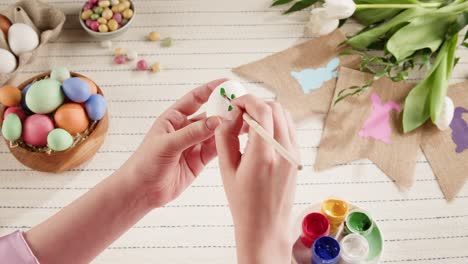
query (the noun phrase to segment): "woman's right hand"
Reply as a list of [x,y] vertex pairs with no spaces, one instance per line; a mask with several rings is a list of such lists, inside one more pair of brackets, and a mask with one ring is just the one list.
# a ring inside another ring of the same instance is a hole
[[[297,168],[282,157],[253,130],[249,131],[247,146],[243,155],[240,151],[239,135],[243,125],[242,113],[237,113],[237,117],[230,121],[225,121],[216,131],[216,142],[221,172],[227,197],[235,227],[238,263],[291,263],[292,242],[291,237],[291,215],[296,185]],[[291,153],[299,157],[294,125],[290,114],[277,103],[267,103],[250,95],[246,95],[233,100],[232,104],[250,115],[283,146]]]

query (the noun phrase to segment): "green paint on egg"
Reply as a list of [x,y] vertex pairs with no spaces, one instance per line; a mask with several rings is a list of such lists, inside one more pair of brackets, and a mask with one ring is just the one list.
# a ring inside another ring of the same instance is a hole
[[56,110],[64,101],[64,96],[61,89],[61,83],[54,79],[44,79],[34,83],[30,88],[26,94],[26,104],[30,110],[35,113],[42,114],[47,114],[52,112]]
[[2,133],[3,137],[9,141],[13,142],[17,140],[21,137],[22,131],[22,124],[20,119],[17,114],[12,113],[7,116],[3,123],[2,128]]
[[64,151],[68,149],[72,146],[73,142],[73,138],[70,133],[63,129],[58,128],[51,131],[48,135],[47,140],[47,144],[49,148],[55,151]]

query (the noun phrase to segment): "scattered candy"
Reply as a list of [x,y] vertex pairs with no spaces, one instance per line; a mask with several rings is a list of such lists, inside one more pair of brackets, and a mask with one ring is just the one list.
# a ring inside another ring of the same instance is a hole
[[88,117],[92,120],[97,121],[102,119],[106,113],[107,105],[105,98],[101,95],[99,94],[95,94],[90,97],[89,100],[86,101],[85,106]]
[[52,112],[56,110],[64,101],[64,96],[61,89],[61,84],[59,81],[52,79],[44,79],[34,83],[29,89],[26,95],[26,103],[29,109],[35,113],[42,114],[47,114]]
[[9,107],[5,110],[3,118],[4,119],[10,114],[15,114],[19,117],[21,121],[24,121],[26,117],[26,114],[22,108],[23,107],[17,106],[12,106],[14,107]]
[[83,132],[87,129],[89,125],[89,121],[85,111],[81,105],[77,103],[66,103],[59,107],[55,113],[54,118],[56,125],[60,128],[64,129],[70,133],[70,134],[75,135]]
[[12,113],[7,116],[2,125],[2,134],[4,138],[11,142],[13,142],[17,140],[21,137],[22,131],[22,124],[20,119],[17,114]]
[[161,38],[160,37],[159,33],[152,31],[154,32],[150,32],[148,36],[148,39],[151,41],[157,41]]
[[140,71],[146,71],[148,68],[148,64],[143,58],[141,61],[140,59],[137,63],[137,70]]
[[22,95],[21,96],[21,91],[16,87],[9,85],[0,88],[0,103],[5,106],[11,107],[12,106],[16,106],[20,104]]
[[116,56],[114,59],[114,62],[117,64],[124,64],[126,61],[126,59],[124,55],[118,55],[120,56]]
[[161,70],[161,68],[160,63],[157,62],[151,65],[151,71],[154,73],[160,72]]
[[114,51],[115,56],[124,55],[125,55],[125,50],[122,48],[116,48]]
[[104,48],[108,48],[108,49],[112,48],[112,42],[109,40],[105,41],[102,41],[101,43],[101,47]]
[[62,85],[62,89],[64,93],[71,101],[75,102],[80,103],[84,102],[88,100],[91,94],[91,90],[87,82],[80,78],[74,77],[75,78],[70,78],[64,81]]
[[71,77],[70,71],[65,67],[56,67],[51,71],[51,75],[50,78],[53,79],[58,80],[56,81],[62,82]]
[[128,60],[136,60],[138,57],[138,53],[135,51],[133,50],[129,50],[131,51],[128,51],[126,55]]
[[161,46],[164,47],[171,47],[172,45],[172,38],[168,37],[161,40]]
[[47,146],[51,149],[55,151],[64,151],[68,149],[72,146],[73,142],[73,138],[70,133],[63,129],[58,128],[53,130],[48,134],[47,139]]
[[22,137],[25,142],[26,143],[32,146],[38,147],[42,147],[47,145],[47,137],[50,131],[54,130],[54,125],[52,121],[49,116],[40,114],[35,114],[28,117],[25,121],[23,125]]

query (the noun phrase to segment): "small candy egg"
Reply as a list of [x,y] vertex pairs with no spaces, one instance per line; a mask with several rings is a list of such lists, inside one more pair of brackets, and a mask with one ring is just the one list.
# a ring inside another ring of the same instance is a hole
[[81,79],[82,79],[87,82],[90,88],[90,91],[91,95],[94,94],[96,94],[98,91],[97,85],[92,81],[90,79],[83,77],[77,77]]
[[120,56],[116,56],[114,59],[114,62],[117,64],[124,64],[126,61],[126,59],[124,55],[118,55]]
[[242,96],[248,93],[247,92],[243,85],[236,81],[230,80],[223,83],[216,87],[210,96],[206,105],[207,107],[207,116],[220,116],[226,119],[231,119],[230,112],[231,107],[230,106],[230,102],[225,98],[221,94],[221,90],[224,89],[226,96],[230,98],[234,98]]
[[125,55],[125,50],[122,48],[116,48],[114,51],[114,55],[116,56]]
[[84,102],[90,97],[91,93],[90,94],[91,89],[88,83],[82,79],[77,77],[72,77],[74,78],[70,78],[63,82],[62,87],[62,89],[64,93],[71,101],[79,103]]
[[98,32],[104,33],[109,31],[109,29],[107,25],[103,24],[101,24],[98,29],[100,31]]
[[70,134],[75,135],[83,132],[87,129],[89,125],[89,121],[86,113],[81,104],[73,103],[67,103],[59,107],[55,113],[54,118],[56,125],[60,128],[64,129],[70,133]]
[[100,24],[96,21],[92,21],[91,24],[90,29],[91,27],[91,30],[98,32]]
[[87,3],[83,6],[83,10],[85,11],[86,10],[92,10],[94,6],[93,4]]
[[162,39],[161,44],[162,47],[171,47],[172,45],[172,38],[169,37],[167,38]]
[[104,9],[104,8],[99,6],[94,8],[94,13],[100,15],[101,15]]
[[127,19],[128,19],[132,18],[134,13],[133,10],[128,8],[129,9],[125,9],[122,14],[123,14],[123,17]]
[[100,15],[99,14],[95,14],[95,13],[91,15],[90,18],[92,20],[96,20],[100,18]]
[[81,15],[81,19],[84,20],[90,19],[91,15],[93,15],[93,11],[89,9],[84,11],[83,11]]
[[128,51],[126,55],[128,60],[136,60],[138,57],[138,53],[135,51],[133,50],[129,50],[131,51]]
[[143,58],[141,61],[140,59],[137,63],[137,70],[140,71],[144,71],[148,69],[148,64]]
[[14,107],[8,107],[4,112],[4,119],[10,114],[15,114],[19,117],[21,121],[24,121],[26,117],[26,115],[22,107],[16,106],[12,106]]
[[107,24],[108,21],[106,21],[108,20],[102,17],[100,17],[97,21],[98,23],[103,24]]
[[8,32],[8,40],[10,48],[14,54],[19,55],[29,52],[37,48],[39,44],[39,36],[33,28],[26,24],[16,23],[11,26]]
[[125,7],[126,8],[130,8],[131,6],[131,5],[130,1],[121,1],[121,5],[122,3]]
[[109,2],[111,1],[105,0],[101,1],[99,1],[98,5],[101,7],[105,8],[110,6],[111,3]]
[[102,14],[100,15],[104,18],[108,20],[109,20],[113,17],[113,13],[112,10],[108,9],[110,8],[105,8]]
[[27,107],[26,102],[26,94],[31,86],[32,86],[32,83],[27,85],[21,90],[22,97],[21,100],[21,106],[24,110],[25,111],[29,113],[33,112]]
[[148,35],[148,39],[151,41],[158,41],[160,38],[160,36],[158,32],[153,32],[155,31],[151,32]]
[[111,0],[111,5],[114,6],[118,4],[119,4],[119,0]]
[[151,65],[151,71],[154,73],[160,72],[161,70],[161,68],[160,63],[157,62]]
[[118,22],[114,19],[111,19],[109,20],[107,25],[108,25],[110,31],[116,31],[119,27],[119,26]]
[[63,95],[60,82],[54,79],[43,79],[32,84],[32,85],[27,92],[25,101],[28,108],[33,112],[39,114],[47,114],[52,112],[56,110],[64,101],[64,95]]
[[106,48],[108,49],[112,48],[112,42],[109,40],[105,40],[107,41],[103,41],[101,42],[101,46],[102,48]]
[[125,9],[125,5],[121,4],[119,4],[114,6],[113,5],[112,10],[114,13],[118,13],[116,12],[120,13],[123,12]]
[[70,71],[65,67],[56,67],[51,71],[51,75],[50,78],[53,79],[54,79],[60,82],[64,82],[67,79],[71,77]]
[[16,87],[9,85],[7,85],[0,88],[0,102],[2,105],[10,107],[19,105],[21,101],[21,91]]
[[120,13],[114,13],[113,18],[115,20],[120,24],[122,21],[122,14]]
[[0,62],[1,60],[0,67],[0,74],[6,74],[11,73],[15,71],[17,67],[17,60],[15,56],[9,51],[5,49],[1,49],[0,47]]
[[25,121],[23,125],[23,131],[22,136],[24,141],[28,144],[37,147],[42,147],[47,145],[47,137],[50,132],[54,129],[54,125],[50,117],[46,115],[39,114],[35,114],[28,117]]
[[98,2],[98,0],[88,0],[88,3],[94,5],[96,5]]
[[91,96],[85,104],[86,111],[88,116],[91,120],[96,121],[101,120],[104,116],[106,112],[107,107],[107,103],[105,99],[102,95],[98,94],[96,94]]
[[64,151],[68,149],[72,146],[73,142],[73,138],[70,133],[63,129],[58,128],[53,130],[48,134],[47,141],[47,146],[51,149],[55,151]]
[[13,142],[17,140],[21,137],[22,131],[22,124],[20,118],[15,114],[9,114],[4,121],[2,125],[2,133],[3,137],[9,141]]
[[5,35],[6,36],[8,35],[8,31],[12,24],[10,20],[7,17],[0,14],[0,29]]
[[127,19],[122,19],[122,23],[121,21],[122,26],[126,25],[127,24],[129,20]]
[[89,19],[88,18],[85,22],[86,26],[89,28],[91,28],[91,24],[93,23],[93,20]]

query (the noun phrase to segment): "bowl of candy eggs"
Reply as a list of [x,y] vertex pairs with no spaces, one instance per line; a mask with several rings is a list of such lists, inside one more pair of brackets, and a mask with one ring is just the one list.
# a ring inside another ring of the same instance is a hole
[[93,81],[81,74],[70,72],[64,67],[57,67],[51,71],[36,76],[24,82],[17,87],[9,85],[0,88],[0,103],[4,106],[0,109],[1,123],[1,132],[6,141],[13,156],[21,163],[35,170],[56,173],[66,171],[76,167],[89,160],[96,153],[103,143],[108,131],[108,125],[107,104],[102,91]]
[[129,0],[88,0],[80,11],[79,18],[81,26],[92,36],[100,40],[107,40],[112,39],[121,35],[127,31],[134,19],[135,15],[135,11],[133,2]]

